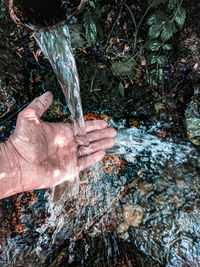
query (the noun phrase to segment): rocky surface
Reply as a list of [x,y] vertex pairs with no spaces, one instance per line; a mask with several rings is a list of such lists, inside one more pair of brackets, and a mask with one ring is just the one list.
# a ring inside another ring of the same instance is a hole
[[[122,63],[116,63],[117,59],[105,53],[97,42],[92,48],[87,48],[87,44],[80,25],[69,29],[74,37],[73,44],[80,77],[82,98],[84,111],[98,111],[109,115],[116,120],[127,119],[119,129],[130,126],[140,129],[137,134],[141,136],[141,146],[144,141],[142,137],[146,136],[153,141],[134,155],[132,162],[128,162],[121,158],[115,157],[106,158],[104,162],[102,187],[96,188],[101,192],[105,192],[105,180],[113,194],[111,198],[113,202],[108,210],[108,196],[99,194],[105,201],[105,213],[98,217],[94,216],[88,232],[80,227],[85,226],[85,221],[77,227],[76,234],[80,238],[74,246],[74,252],[70,252],[70,241],[64,233],[71,233],[72,229],[66,228],[60,231],[51,252],[48,241],[52,239],[55,228],[47,225],[50,214],[46,211],[46,202],[43,190],[14,196],[1,201],[0,210],[1,237],[0,242],[0,263],[9,265],[10,261],[17,266],[22,266],[26,263],[41,266],[41,257],[45,266],[69,266],[75,264],[85,266],[90,266],[94,263],[98,266],[106,264],[110,266],[165,266],[199,266],[200,261],[199,254],[200,227],[199,208],[200,199],[198,155],[199,135],[199,86],[198,82],[200,62],[199,51],[199,19],[200,13],[198,1],[185,1],[184,2],[188,15],[183,31],[177,37],[180,43],[175,45],[177,55],[172,58],[171,66],[166,69],[165,87],[155,91],[144,82],[141,88],[135,82],[126,86],[124,98],[119,93],[119,76],[114,73],[112,68],[126,79],[128,63],[124,64],[125,70],[120,67]],[[55,100],[51,108],[44,116],[44,120],[55,121],[65,120],[65,104],[62,93],[55,76],[48,62],[42,55],[40,50],[35,44],[32,34],[14,24],[10,19],[5,7],[1,1],[0,33],[0,141],[5,141],[14,130],[17,113],[35,97],[47,90],[52,90]],[[75,216],[76,209],[70,209],[77,203],[68,201],[62,218],[67,218],[68,212]],[[138,9],[139,16],[144,4],[140,1],[133,7]],[[114,1],[116,6],[109,13],[112,21],[115,17],[114,12],[118,1]],[[96,201],[97,211],[102,211],[101,201]],[[137,74],[137,80],[141,81],[143,77],[140,69]],[[154,140],[161,147],[159,151],[155,153],[157,146],[153,144]],[[154,106],[162,101],[160,108],[156,111]],[[165,102],[155,97],[158,93],[162,96]],[[91,197],[84,207],[90,207]],[[106,29],[109,33],[111,25],[106,25]],[[94,114],[88,114],[87,118],[94,117]],[[120,44],[114,53],[122,48]],[[34,250],[40,243],[39,250]],[[109,117],[100,116],[105,119]]]
[[200,146],[200,91],[199,87],[196,87],[194,91],[194,94],[185,112],[185,115],[186,125],[188,137],[194,145]]

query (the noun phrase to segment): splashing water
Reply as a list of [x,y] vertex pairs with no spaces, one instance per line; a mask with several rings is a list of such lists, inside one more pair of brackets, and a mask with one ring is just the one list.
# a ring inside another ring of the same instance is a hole
[[[101,162],[81,174],[81,182],[78,196],[69,198],[64,193],[59,201],[54,200],[56,188],[51,191],[47,190],[42,197],[36,192],[34,201],[26,208],[17,204],[20,211],[20,224],[24,231],[8,238],[2,242],[2,250],[0,260],[16,263],[28,262],[30,266],[39,266],[43,263],[47,264],[49,256],[65,243],[69,255],[68,260],[74,262],[76,241],[80,239],[85,240],[88,250],[82,260],[86,262],[90,259],[90,251],[94,245],[89,243],[89,238],[94,238],[102,235],[107,248],[107,258],[104,263],[109,264],[111,256],[122,253],[116,234],[116,230],[121,240],[128,239],[130,244],[134,244],[147,254],[162,263],[169,258],[169,266],[179,266],[173,263],[185,263],[194,254],[198,247],[198,239],[200,226],[198,202],[200,204],[199,185],[200,179],[195,165],[198,159],[198,155],[194,147],[188,142],[173,143],[173,140],[164,141],[152,133],[157,130],[154,125],[150,129],[133,127],[126,129],[123,122],[119,124],[111,122],[111,126],[115,126],[119,132],[116,142],[116,149],[124,156],[107,156],[107,159],[114,157],[114,166],[110,169],[111,162],[107,161]],[[128,209],[137,208],[138,212],[142,212],[142,216],[138,217],[138,213],[129,214],[129,226],[126,226],[126,217],[123,210]],[[46,213],[43,223],[39,223],[42,211]],[[173,252],[177,248],[181,250],[181,256]],[[22,202],[24,196],[18,196],[18,203]],[[107,233],[113,233],[112,240],[107,237]],[[125,236],[119,229],[125,226]],[[7,213],[11,207],[8,202]],[[83,238],[87,233],[86,239]]]
[[[81,183],[78,196],[69,198],[64,193],[61,200],[54,202],[55,187],[50,193],[48,189],[44,195],[45,201],[45,208],[49,215],[45,217],[44,223],[40,224],[36,221],[41,217],[42,201],[37,193],[34,200],[29,206],[27,210],[22,206],[20,219],[25,230],[23,235],[19,234],[14,237],[9,237],[0,258],[13,263],[28,262],[30,266],[38,266],[42,263],[47,263],[48,257],[62,245],[68,246],[69,262],[74,262],[76,240],[84,239],[83,233],[88,235],[84,242],[88,243],[88,238],[95,238],[103,234],[107,249],[107,259],[104,264],[110,263],[111,256],[121,253],[116,232],[123,239],[128,239],[130,244],[134,244],[147,254],[162,263],[167,258],[171,259],[168,266],[179,266],[173,263],[183,263],[190,258],[198,247],[197,236],[200,235],[199,229],[200,225],[198,204],[200,200],[199,191],[199,176],[195,166],[198,159],[198,155],[194,147],[187,142],[174,143],[173,140],[164,141],[152,133],[157,130],[155,125],[148,129],[144,126],[140,128],[134,127],[126,129],[123,122],[117,124],[111,121],[111,126],[115,126],[119,132],[116,142],[116,148],[123,156],[124,162],[120,156],[115,156],[114,164],[120,165],[121,169],[113,166],[110,173],[110,163],[105,161],[97,164],[81,174]],[[117,229],[126,224],[126,217],[123,211],[125,207],[129,209],[133,207],[139,209],[138,212],[142,212],[142,216],[138,218],[138,213],[129,214],[129,233],[125,228],[126,236]],[[182,258],[173,253],[177,246],[181,251]],[[83,261],[87,262],[89,258],[89,252],[86,251]],[[109,232],[113,232],[112,241],[106,236]],[[188,237],[186,243],[178,236]],[[93,244],[87,244],[88,251],[92,248]],[[21,202],[23,197],[19,196]],[[192,202],[195,198],[196,204]],[[186,210],[190,207],[190,212]],[[192,225],[189,223],[193,220]]]
[[[90,261],[90,250],[95,248],[94,244],[88,240],[102,235],[106,249],[104,263],[108,266],[116,262],[122,251],[118,239],[128,241],[129,244],[133,244],[146,254],[162,264],[167,262],[169,266],[179,266],[188,262],[200,260],[198,251],[200,236],[200,224],[198,203],[200,203],[199,187],[200,181],[197,168],[198,154],[195,148],[187,141],[176,143],[172,139],[164,141],[154,134],[159,129],[159,125],[155,125],[147,129],[146,126],[126,128],[125,121],[118,123],[111,121],[110,125],[118,130],[115,147],[109,151],[104,161],[97,164],[80,174],[80,185],[76,189],[77,194],[70,194],[65,189],[70,185],[64,185],[48,190],[19,195],[3,202],[0,220],[2,222],[0,249],[0,263],[25,264],[29,266],[49,266],[53,259],[63,256],[68,251],[67,263],[71,263],[75,260],[76,240],[83,240],[84,250],[81,260],[77,265],[83,266]],[[81,104],[78,77],[69,37],[69,32],[67,26],[62,26],[48,31],[36,33],[35,37],[45,55],[49,58],[60,83],[68,104],[76,129],[75,135],[85,136],[84,122]],[[9,227],[4,221],[4,214],[11,217]],[[53,255],[63,246],[65,250],[58,255]],[[107,237],[107,233],[112,233],[111,239]]]

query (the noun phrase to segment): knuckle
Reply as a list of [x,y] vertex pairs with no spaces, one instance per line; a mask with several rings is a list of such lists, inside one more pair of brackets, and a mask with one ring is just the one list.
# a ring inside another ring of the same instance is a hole
[[83,147],[79,147],[79,154],[80,156],[83,155],[84,151],[84,148]]
[[44,100],[42,101],[39,96],[38,98],[37,98],[34,100],[36,105],[44,110],[46,109],[46,102],[45,104],[46,101]]
[[92,153],[92,152],[97,150],[98,147],[96,142],[95,142],[91,144],[90,147],[90,153]]
[[27,107],[27,108],[20,112],[19,115],[21,117],[26,118],[30,116],[35,116],[36,115],[36,111],[34,109]]

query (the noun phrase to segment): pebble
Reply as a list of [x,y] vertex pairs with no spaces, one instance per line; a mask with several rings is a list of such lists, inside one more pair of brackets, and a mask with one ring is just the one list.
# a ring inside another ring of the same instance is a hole
[[142,207],[138,205],[126,204],[123,209],[124,221],[130,226],[137,226],[142,222],[143,214],[144,212]]

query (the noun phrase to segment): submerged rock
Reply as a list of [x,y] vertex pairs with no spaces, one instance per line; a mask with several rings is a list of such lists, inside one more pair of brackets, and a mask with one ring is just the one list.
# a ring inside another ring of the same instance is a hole
[[[1,238],[0,263],[8,261],[14,264],[29,263],[30,266],[48,266],[47,259],[51,262],[53,258],[59,256],[55,253],[64,247],[64,253],[73,253],[73,241],[82,239],[88,250],[93,247],[92,238],[102,238],[104,243],[108,244],[106,253],[111,257],[115,257],[122,250],[120,242],[127,242],[158,262],[162,265],[173,267],[200,261],[199,255],[200,225],[199,211],[200,197],[200,179],[197,164],[198,153],[193,145],[189,142],[182,142],[176,143],[172,140],[164,140],[151,133],[150,129],[143,126],[139,128],[135,127],[125,129],[124,124],[114,125],[119,130],[118,141],[123,148],[121,156],[113,155],[107,156],[104,161],[87,170],[82,173],[78,199],[69,197],[64,193],[70,191],[63,186],[63,194],[58,200],[54,202],[55,190],[43,190],[26,194],[20,194],[7,199],[1,200],[0,210]],[[74,252],[74,256],[80,259],[84,256]],[[106,237],[108,233],[112,236],[112,243]],[[54,107],[59,111],[61,106],[55,103]],[[86,118],[94,118],[94,114],[87,114]],[[103,118],[109,120],[110,118],[104,116]]]
[[124,218],[125,222],[127,222],[128,225],[133,226],[137,226],[142,222],[143,214],[143,210],[141,206],[137,205],[126,204],[123,209]]

